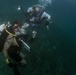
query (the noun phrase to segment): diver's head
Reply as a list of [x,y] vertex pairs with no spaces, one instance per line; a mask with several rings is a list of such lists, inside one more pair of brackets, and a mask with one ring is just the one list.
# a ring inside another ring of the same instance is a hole
[[13,21],[12,26],[13,29],[17,29],[17,28],[22,26],[22,23],[20,21],[16,20],[17,21]]
[[37,6],[35,9],[36,12],[39,12],[40,10],[39,6],[38,8]]
[[20,27],[21,29],[22,23],[20,21],[16,20],[17,21],[13,21],[12,26],[12,27],[14,31],[18,31],[19,29]]
[[16,35],[20,35],[20,30],[18,29],[20,29],[22,25],[20,21],[16,20],[17,21],[13,21],[12,26],[12,28],[14,32]]
[[38,4],[33,6],[34,11],[39,12],[43,10],[45,10],[45,8],[41,5]]
[[26,33],[25,29],[23,28],[23,24],[19,21],[14,21],[12,25],[13,31],[15,32],[16,36],[25,35]]

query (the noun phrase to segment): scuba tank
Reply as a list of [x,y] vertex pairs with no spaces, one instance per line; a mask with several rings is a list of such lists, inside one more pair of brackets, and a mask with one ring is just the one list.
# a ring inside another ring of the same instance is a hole
[[10,29],[10,26],[8,26],[5,24],[1,24],[0,27],[0,53],[2,51],[4,44],[8,35],[8,34],[5,30],[5,28]]
[[0,25],[0,35],[1,33],[5,28],[6,26],[9,27],[11,26],[10,21],[6,22],[8,23],[4,23]]

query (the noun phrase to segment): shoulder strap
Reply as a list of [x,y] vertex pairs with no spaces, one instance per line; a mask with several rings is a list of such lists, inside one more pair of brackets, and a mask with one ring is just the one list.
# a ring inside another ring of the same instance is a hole
[[6,27],[5,25],[5,30],[9,35],[13,35],[14,37],[14,41],[18,47],[19,47],[19,46],[15,37],[16,37],[16,35],[9,32],[6,28]]
[[6,28],[6,25],[5,27],[5,31],[10,35],[16,36],[16,35],[9,32]]

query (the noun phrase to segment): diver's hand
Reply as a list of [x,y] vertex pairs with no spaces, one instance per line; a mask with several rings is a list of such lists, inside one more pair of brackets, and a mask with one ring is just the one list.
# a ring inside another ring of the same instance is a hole
[[10,59],[6,58],[5,61],[8,65],[10,63]]
[[35,38],[36,38],[36,36],[37,32],[35,31],[32,32],[32,37]]
[[47,30],[49,30],[49,26],[47,24],[46,28],[47,26]]
[[13,63],[15,62],[11,59],[9,58],[8,58],[5,59],[6,64]]
[[16,62],[15,62],[10,59],[6,58],[6,60],[5,60],[7,65],[12,68],[14,68],[16,66]]

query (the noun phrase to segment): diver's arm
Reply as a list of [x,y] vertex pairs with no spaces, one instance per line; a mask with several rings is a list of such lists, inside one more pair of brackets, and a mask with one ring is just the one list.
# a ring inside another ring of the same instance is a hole
[[[51,17],[48,13],[44,12],[41,17],[41,18],[45,18],[46,19],[46,23],[45,24],[47,28],[48,29],[49,29],[49,25],[50,23]],[[51,23],[52,23],[52,22],[51,21]]]
[[45,12],[44,11],[41,17],[42,18],[48,18],[46,19],[51,20],[51,18],[50,14],[49,14]]
[[9,49],[13,42],[13,36],[11,35],[9,35],[6,40],[4,44],[3,53],[6,59],[10,58],[9,57],[7,51]]
[[29,13],[33,11],[33,8],[31,7],[29,7],[27,11],[27,13]]

